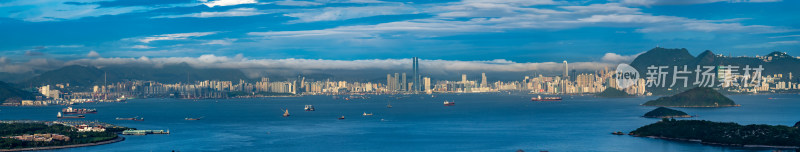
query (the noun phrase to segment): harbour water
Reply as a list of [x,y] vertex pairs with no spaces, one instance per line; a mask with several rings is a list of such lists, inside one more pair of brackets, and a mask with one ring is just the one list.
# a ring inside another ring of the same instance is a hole
[[[638,105],[657,97],[613,98],[599,98],[588,96],[565,96],[562,102],[532,102],[529,95],[521,94],[487,93],[483,94],[459,94],[415,95],[376,95],[366,99],[337,100],[330,96],[276,97],[271,98],[202,100],[161,99],[136,99],[121,103],[90,103],[75,105],[74,108],[97,108],[98,114],[86,114],[85,120],[96,120],[139,129],[169,130],[172,134],[137,136],[126,136],[126,141],[105,145],[55,150],[51,151],[289,151],[513,151],[520,149],[527,151],[672,151],[771,151],[771,149],[760,149],[704,145],[697,143],[611,135],[613,131],[627,132],[660,120],[640,117],[653,108]],[[729,97],[742,106],[723,108],[674,108],[699,117],[684,119],[696,119],[749,124],[792,125],[800,119],[800,95],[794,94],[776,95],[733,95]],[[0,107],[0,120],[56,120],[56,113],[65,106],[48,106],[44,107]],[[114,120],[117,117],[130,117],[141,116],[145,121]],[[302,111],[306,104],[314,105],[316,111]],[[454,106],[443,106],[443,100],[456,101]],[[288,109],[292,116],[282,117],[281,109]],[[203,119],[193,121],[183,119],[187,117]],[[375,114],[371,116],[362,116],[363,112]],[[392,108],[387,108],[387,102],[391,102]],[[345,120],[337,120],[341,116],[346,116]]]

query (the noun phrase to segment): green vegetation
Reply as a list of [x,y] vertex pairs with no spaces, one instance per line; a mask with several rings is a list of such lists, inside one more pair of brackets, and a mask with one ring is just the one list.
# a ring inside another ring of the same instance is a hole
[[738,106],[734,101],[726,97],[720,93],[711,88],[703,87],[697,87],[686,91],[672,96],[658,98],[658,99],[649,101],[641,105],[648,106],[678,107],[721,107]]
[[800,128],[800,121],[796,122],[798,123],[795,123],[794,127],[796,128]]
[[631,97],[634,95],[631,95],[623,91],[612,87],[607,87],[603,92],[596,94],[596,96],[601,97],[619,98],[620,97]]
[[26,134],[32,134],[49,133],[65,135],[70,137],[69,141],[54,140],[49,142],[39,141],[23,141],[14,139],[0,138],[0,149],[9,149],[22,148],[35,147],[58,146],[90,143],[104,141],[113,139],[117,137],[117,133],[109,130],[123,130],[127,128],[109,128],[104,132],[77,132],[77,129],[59,124],[48,125],[41,123],[0,123],[0,137],[16,136]]
[[663,107],[659,107],[645,114],[644,117],[651,118],[670,118],[677,117],[684,118],[693,117],[682,111],[672,109]]
[[35,95],[32,93],[27,91],[21,90],[15,87],[11,84],[0,81],[0,102],[4,102],[8,100],[14,102],[19,102],[19,100],[31,100],[35,99]]
[[739,145],[758,145],[781,146],[800,146],[800,129],[782,125],[773,126],[769,125],[740,125],[736,123],[730,123],[714,122],[702,120],[672,120],[664,118],[662,121],[641,127],[630,133],[636,136],[652,136],[666,138],[693,140],[700,140],[705,143]]

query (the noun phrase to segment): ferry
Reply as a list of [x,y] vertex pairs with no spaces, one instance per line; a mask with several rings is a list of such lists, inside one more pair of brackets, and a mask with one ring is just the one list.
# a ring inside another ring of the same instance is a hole
[[285,109],[284,112],[283,117],[287,117],[290,116],[289,111],[288,113],[288,109]]
[[128,120],[139,121],[143,121],[143,118],[139,118],[137,115],[137,117],[127,118],[123,118],[117,117],[116,120]]
[[540,96],[535,97],[531,98],[531,101],[560,101],[563,99],[560,97],[544,97],[544,98]]
[[315,111],[315,107],[314,109],[313,105],[305,105],[305,106],[304,110],[307,111]]
[[365,112],[361,115],[366,116],[371,116],[374,114],[370,113],[367,113]]
[[342,115],[342,116],[338,118],[338,120],[342,120],[346,118]]
[[199,120],[203,117],[199,118],[192,118],[186,117],[185,120]]
[[84,114],[93,113],[97,113],[97,110],[95,109],[74,109],[71,107],[66,107],[68,108],[63,108],[62,111],[65,114]]
[[455,102],[447,101],[446,100],[442,103],[446,106],[450,106],[455,105]]
[[62,116],[62,113],[60,112],[58,112],[57,117],[59,119],[81,119],[86,117],[84,115],[70,116]]

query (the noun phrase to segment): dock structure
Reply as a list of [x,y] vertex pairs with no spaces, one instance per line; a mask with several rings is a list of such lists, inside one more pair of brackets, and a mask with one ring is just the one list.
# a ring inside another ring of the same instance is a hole
[[139,135],[156,134],[170,134],[169,130],[166,131],[162,130],[126,130],[121,133],[124,135]]

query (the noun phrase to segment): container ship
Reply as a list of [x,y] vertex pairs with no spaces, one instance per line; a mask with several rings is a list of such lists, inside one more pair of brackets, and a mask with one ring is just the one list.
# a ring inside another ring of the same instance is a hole
[[455,102],[448,101],[444,101],[443,104],[446,106],[450,106],[455,105]]
[[86,108],[80,109],[74,109],[71,107],[66,107],[68,108],[63,108],[62,111],[65,114],[82,114],[97,113],[97,110],[95,109],[84,109]]
[[563,99],[560,97],[544,97],[544,98],[540,96],[535,97],[531,98],[531,101],[560,101]]

